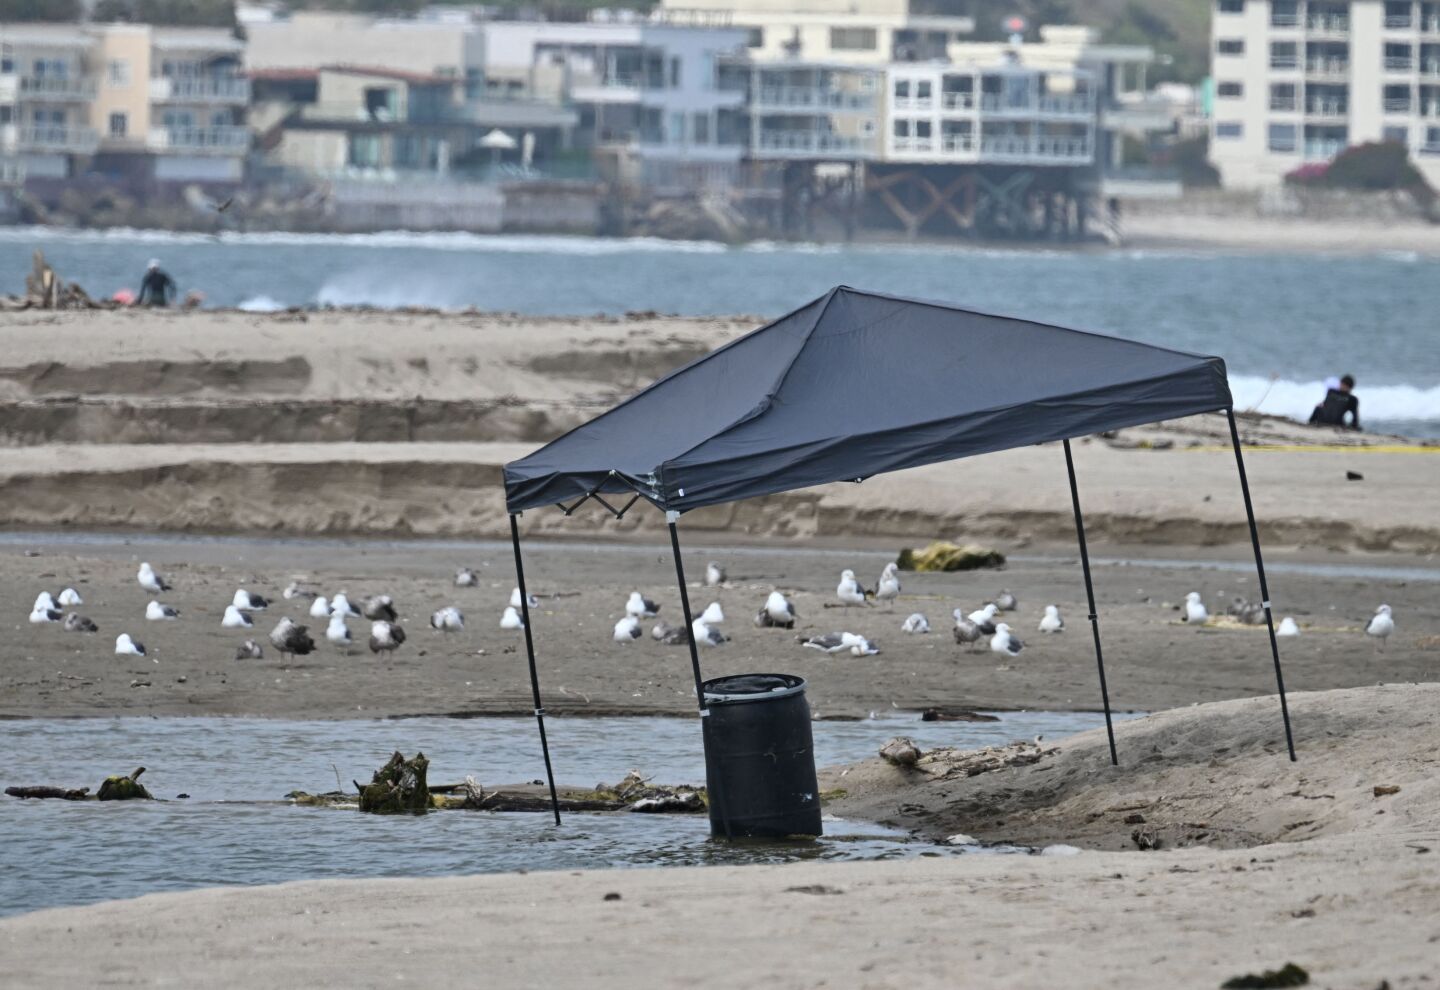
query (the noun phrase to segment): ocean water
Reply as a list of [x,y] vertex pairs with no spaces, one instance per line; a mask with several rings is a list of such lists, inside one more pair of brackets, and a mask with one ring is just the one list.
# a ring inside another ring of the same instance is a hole
[[[185,291],[199,290],[209,305],[268,311],[289,306],[421,306],[577,316],[650,310],[691,315],[746,314],[760,318],[779,316],[838,284],[953,302],[967,307],[1106,332],[1226,358],[1238,407],[1304,418],[1323,394],[1322,380],[1348,371],[1357,377],[1363,422],[1376,429],[1440,437],[1440,261],[1411,253],[1293,255],[1186,251],[1028,250],[935,245],[831,246],[762,243],[733,248],[711,243],[559,237],[397,233],[365,235],[235,234],[216,236],[143,231],[69,232],[38,228],[2,228],[0,232],[0,291],[20,292],[33,249],[42,247],[62,276],[101,296],[136,287],[147,258],[159,258]],[[1030,357],[1016,354],[1017,370]]]
[[[872,859],[960,853],[876,825],[828,820],[822,840],[799,843],[731,843],[711,840],[706,815],[567,814],[558,829],[545,814],[440,812],[416,818],[369,816],[350,810],[296,807],[280,799],[290,790],[329,791],[368,777],[395,750],[426,752],[431,783],[454,782],[471,773],[484,785],[518,783],[544,775],[534,721],[524,718],[303,721],[248,719],[128,718],[0,721],[0,744],[7,755],[4,783],[97,787],[104,776],[147,766],[142,781],[160,801],[116,803],[21,800],[0,795],[0,915],[201,886],[261,884],[303,879],[452,875],[512,871],[778,862],[800,859]],[[579,786],[618,782],[632,768],[661,783],[702,783],[705,771],[699,729],[694,719],[633,718],[553,719],[546,720],[558,783]],[[869,721],[813,723],[817,762],[822,766],[863,759],[894,735],[908,734],[925,749],[941,745],[976,747],[1045,735],[1047,739],[1104,725],[1096,713],[1015,712],[989,723],[923,723],[914,715],[886,714]]]

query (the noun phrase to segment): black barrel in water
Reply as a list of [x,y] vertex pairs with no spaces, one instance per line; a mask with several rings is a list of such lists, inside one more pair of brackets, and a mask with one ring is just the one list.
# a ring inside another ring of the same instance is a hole
[[821,812],[813,748],[809,707],[804,694],[805,680],[797,676],[780,674],[746,674],[713,679],[703,683],[708,716],[703,719],[711,834],[717,837],[758,837],[821,836]]

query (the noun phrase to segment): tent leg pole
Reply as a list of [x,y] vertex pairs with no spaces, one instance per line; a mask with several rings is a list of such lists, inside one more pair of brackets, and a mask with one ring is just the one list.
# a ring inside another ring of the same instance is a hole
[[533,702],[545,767],[555,825],[560,826],[561,820],[558,799],[545,727],[531,628],[531,623],[518,528],[518,514],[510,513],[510,524],[518,587],[520,592],[523,624]]
[[1260,591],[1265,614],[1289,757],[1292,762],[1297,761],[1278,646],[1259,537],[1233,407],[1229,407],[1226,411],[1250,533],[1257,570]]
[[1101,643],[1086,537],[1081,509],[1070,441],[1065,439],[1063,445],[1066,461],[1089,612],[1088,616],[1092,630],[1103,706],[1112,765],[1118,766],[1118,760]]
[[[666,515],[675,567],[691,662],[697,703],[702,721],[702,742],[704,737],[703,721],[710,713],[705,705],[703,684],[698,655],[698,645],[695,640],[692,611],[684,573],[677,527],[679,512],[667,511]],[[727,839],[729,835],[729,822],[723,811],[722,797],[711,785],[709,796],[711,801],[720,804],[721,817],[726,823]]]

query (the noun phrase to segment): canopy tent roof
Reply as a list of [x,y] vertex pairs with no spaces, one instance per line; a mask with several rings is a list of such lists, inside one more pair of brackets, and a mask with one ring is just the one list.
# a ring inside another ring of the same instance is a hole
[[508,508],[512,513],[593,493],[637,492],[661,508],[679,511],[984,453],[1228,408],[1232,403],[1223,360],[1121,339],[932,303],[837,287],[825,296],[677,370],[630,399],[504,469]]

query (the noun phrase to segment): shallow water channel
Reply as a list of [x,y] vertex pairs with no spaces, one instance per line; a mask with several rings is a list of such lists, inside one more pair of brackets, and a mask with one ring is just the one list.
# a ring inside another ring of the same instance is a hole
[[[557,829],[545,815],[444,812],[416,818],[364,816],[355,811],[294,807],[280,799],[291,790],[327,791],[368,776],[394,749],[428,754],[431,782],[454,782],[472,773],[484,786],[527,781],[543,775],[533,720],[520,718],[301,721],[225,718],[127,718],[75,720],[48,719],[0,722],[5,760],[3,783],[98,787],[104,776],[147,766],[143,781],[160,801],[122,804],[0,798],[0,915],[201,886],[260,884],[302,879],[464,874],[508,871],[774,862],[801,859],[877,859],[953,852],[871,824],[827,820],[824,839],[800,844],[733,844],[709,839],[707,817],[571,813]],[[703,783],[703,756],[695,720],[655,718],[548,719],[558,782],[578,786],[617,781],[633,768],[662,783]],[[926,748],[942,745],[974,747],[1043,735],[1051,739],[1103,724],[1095,713],[1003,712],[998,723],[922,723],[915,714],[889,714],[860,722],[814,722],[817,761],[823,766],[867,758],[889,737],[906,733]]]

